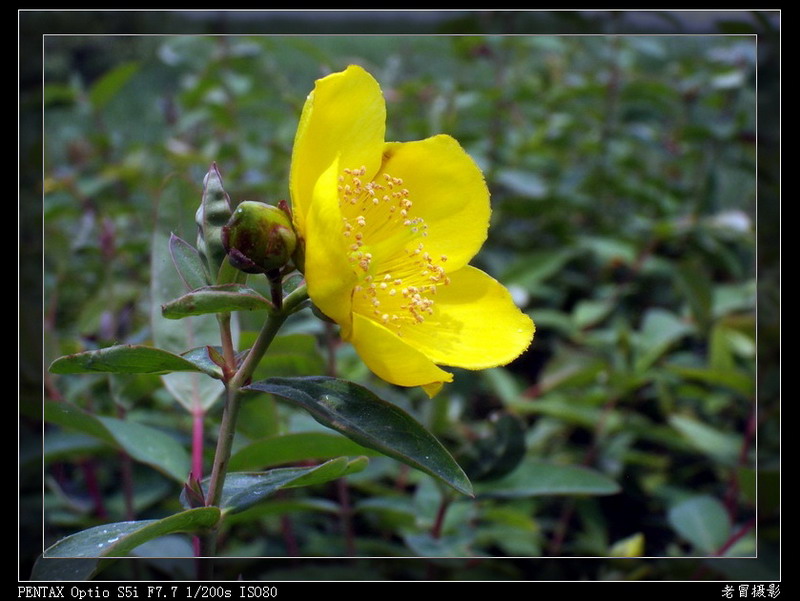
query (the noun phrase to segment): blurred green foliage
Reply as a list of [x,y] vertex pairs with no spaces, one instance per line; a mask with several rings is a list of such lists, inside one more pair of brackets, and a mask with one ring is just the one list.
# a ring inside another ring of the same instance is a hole
[[[151,340],[149,258],[155,213],[166,204],[196,207],[207,167],[216,161],[233,201],[286,199],[290,152],[300,109],[316,78],[356,61],[380,80],[388,103],[387,139],[411,140],[442,132],[455,136],[482,166],[493,196],[490,238],[475,263],[505,284],[538,325],[533,347],[510,367],[462,373],[435,399],[392,389],[374,379],[329,327],[308,315],[298,318],[261,369],[272,376],[327,372],[360,381],[415,413],[472,471],[478,497],[452,499],[428,478],[385,458],[371,457],[368,469],[332,486],[290,491],[236,516],[221,548],[228,557],[340,556],[389,557],[601,557],[626,554],[650,557],[756,556],[756,485],[759,481],[759,562],[748,560],[754,574],[771,574],[770,549],[777,545],[776,499],[764,487],[778,478],[777,400],[768,394],[756,410],[756,44],[753,36],[362,36],[62,36],[44,38],[43,271],[45,364],[67,352]],[[160,517],[176,510],[178,487],[173,481],[93,438],[49,424],[42,451],[22,445],[22,472],[45,462],[45,542],[111,519]],[[698,575],[696,562],[608,561],[587,567],[533,565],[524,560],[443,560],[337,564],[335,578],[561,578],[684,579]],[[187,447],[191,418],[153,377],[45,377],[45,398],[77,404],[91,413],[134,420],[167,433]],[[243,410],[238,461],[248,466],[247,450],[278,435],[309,436],[320,428],[264,396],[251,398]],[[222,576],[331,578],[331,564],[263,563],[232,559],[220,562]],[[187,577],[187,562],[118,566],[108,577],[129,577],[128,568],[158,579]],[[141,555],[190,555],[189,542],[172,539]],[[186,241],[195,239],[192,210],[169,227]],[[703,576],[724,574],[730,564],[707,562]],[[243,341],[259,326],[253,316],[240,322]],[[132,485],[134,506],[126,508],[120,482]]]

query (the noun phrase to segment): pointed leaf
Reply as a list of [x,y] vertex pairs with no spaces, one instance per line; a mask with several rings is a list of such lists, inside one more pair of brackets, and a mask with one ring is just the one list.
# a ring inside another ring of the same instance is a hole
[[28,455],[20,457],[20,463],[31,469],[36,469],[36,459],[49,463],[65,461],[90,455],[97,457],[109,448],[92,437],[86,435],[54,431],[47,433],[42,442],[41,453],[38,457],[32,457]]
[[673,528],[684,538],[693,544],[702,553],[713,553],[720,549],[729,537],[731,529],[731,523],[724,505],[712,497],[706,496],[696,496],[688,499],[673,507],[668,514],[668,519]]
[[472,486],[464,472],[441,443],[410,415],[398,407],[381,399],[367,389],[351,382],[327,377],[309,377],[305,378],[273,378],[251,384],[248,388],[276,395],[306,410],[321,424],[339,432],[361,445],[378,451],[437,478],[464,494],[472,495]]
[[49,372],[57,374],[94,373],[100,372],[113,373],[146,373],[155,374],[182,371],[207,372],[204,366],[198,364],[185,357],[157,348],[139,345],[118,345],[97,350],[83,352],[65,356],[55,360],[50,366]]
[[676,279],[678,284],[683,290],[696,323],[704,330],[710,322],[712,309],[713,295],[712,277],[704,266],[698,262],[685,261],[676,268]]
[[689,367],[677,365],[668,365],[667,369],[685,379],[701,382],[709,385],[725,387],[745,395],[750,396],[755,396],[755,375],[741,370],[725,370]]
[[503,497],[522,497],[552,495],[606,495],[618,493],[619,488],[618,484],[601,473],[583,467],[568,465],[556,465],[530,461],[522,464],[510,474],[500,479],[475,486],[479,495]]
[[591,327],[597,324],[607,317],[614,309],[616,305],[614,299],[603,299],[599,300],[591,299],[587,299],[578,302],[575,307],[572,313],[572,318],[576,327],[581,329]]
[[539,251],[526,254],[512,263],[502,276],[502,281],[507,285],[515,284],[533,292],[542,282],[561,269],[575,254],[573,249],[561,249],[556,251]]
[[45,401],[43,405],[43,418],[46,423],[55,424],[71,430],[81,432],[110,444],[114,444],[113,438],[104,426],[97,419],[93,414],[89,413],[69,402]]
[[169,241],[169,251],[176,269],[188,290],[192,290],[206,286],[209,284],[203,262],[197,250],[190,244],[174,234],[171,234]]
[[691,417],[679,415],[674,415],[669,418],[670,425],[680,432],[694,448],[713,457],[722,463],[733,466],[736,462],[742,446],[741,437],[729,432],[721,431]]
[[346,457],[341,457],[326,462],[312,469],[286,485],[286,488],[293,488],[310,486],[327,482],[333,480],[355,473],[359,472],[366,468],[369,462],[368,458],[364,456],[360,456],[353,459]]
[[[264,472],[250,473],[243,472],[227,474],[220,505],[225,510],[231,513],[238,513],[267,498],[282,488],[308,486],[334,480],[365,468],[368,460],[363,456],[350,461],[344,456],[316,466],[297,468],[280,468]],[[184,497],[181,501],[186,502]]]
[[123,63],[106,73],[92,85],[88,95],[90,101],[95,108],[100,109],[106,106],[140,68],[140,63],[132,61]]
[[44,418],[47,423],[56,424],[65,428],[86,434],[127,452],[134,459],[150,466],[183,483],[189,470],[190,459],[186,450],[170,435],[145,425],[91,414],[70,403],[49,401],[44,404]]
[[[180,532],[190,533],[199,532],[212,527],[218,522],[220,515],[219,508],[207,507],[182,512],[160,520],[151,520],[113,523],[94,527],[66,537],[48,548],[34,566],[32,579],[39,581],[87,580],[101,570],[100,558],[125,557],[136,547],[146,542],[165,535]],[[75,558],[94,558],[80,560]]]
[[161,431],[135,422],[106,417],[97,417],[98,421],[106,428],[117,444],[129,454],[133,459],[151,466],[180,482],[184,482],[190,469],[190,459],[186,450],[176,439]]
[[240,284],[227,284],[223,285],[207,286],[192,291],[161,306],[163,317],[171,319],[180,319],[184,317],[214,313],[227,313],[235,311],[269,310],[273,305],[257,291]]
[[219,362],[214,359],[222,352],[221,347],[214,347],[206,346],[190,350],[180,355],[198,367],[198,371],[205,373],[215,378],[219,379],[223,379],[223,372]]
[[274,436],[255,441],[240,448],[231,456],[229,467],[234,471],[262,468],[312,459],[325,460],[346,455],[372,455],[377,453],[355,443],[349,439],[334,433],[316,432],[301,432]]
[[670,346],[693,331],[692,326],[668,311],[658,308],[647,310],[637,340],[637,346],[638,354],[635,366],[637,372],[644,372],[668,350]]

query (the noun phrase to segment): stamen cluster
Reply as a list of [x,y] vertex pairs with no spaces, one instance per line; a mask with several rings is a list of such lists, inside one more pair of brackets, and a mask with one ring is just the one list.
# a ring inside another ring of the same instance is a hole
[[343,218],[343,235],[348,241],[349,261],[359,280],[354,289],[354,309],[384,324],[393,326],[400,336],[404,326],[421,323],[435,312],[434,301],[438,286],[450,284],[444,267],[447,257],[443,255],[435,260],[425,249],[425,239],[428,227],[423,218],[413,216],[413,203],[409,190],[403,187],[403,180],[385,173],[375,180],[364,182],[365,167],[355,169],[345,169],[339,177],[339,202]]

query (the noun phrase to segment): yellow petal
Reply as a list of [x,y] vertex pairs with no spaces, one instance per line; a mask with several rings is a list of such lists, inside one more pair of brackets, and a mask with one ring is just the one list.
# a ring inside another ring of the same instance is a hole
[[402,386],[427,386],[436,391],[438,383],[452,381],[453,375],[439,368],[423,354],[410,346],[385,327],[359,314],[354,314],[351,342],[361,358],[374,374],[388,382]]
[[438,135],[424,140],[400,143],[387,143],[384,152],[384,164],[381,169],[392,176],[401,178],[413,204],[408,214],[423,219],[426,226],[425,250],[438,259],[443,255],[447,258],[448,271],[464,266],[475,256],[486,239],[490,215],[489,193],[481,171],[472,159],[452,136]]
[[324,170],[339,156],[341,168],[359,168],[364,165],[371,177],[380,165],[384,140],[386,112],[384,100],[378,82],[361,67],[353,65],[342,71],[317,80],[315,87],[306,100],[295,137],[291,165],[290,186],[295,224],[302,233],[305,229],[305,217],[308,211],[315,183]]
[[430,384],[422,386],[423,390],[425,391],[429,398],[434,398],[442,388],[444,383],[442,382],[435,382]]
[[471,266],[467,266],[450,274],[450,285],[438,287],[435,298],[433,314],[425,316],[425,321],[402,329],[403,339],[437,364],[472,369],[483,369],[507,364],[524,352],[531,343],[535,328],[531,319],[516,307],[507,289],[485,273]]
[[351,322],[352,292],[356,277],[348,261],[345,238],[342,234],[342,221],[337,188],[339,168],[338,160],[334,160],[318,179],[312,195],[313,200],[306,216],[305,274],[310,298],[323,313],[338,323],[345,333],[349,332]]

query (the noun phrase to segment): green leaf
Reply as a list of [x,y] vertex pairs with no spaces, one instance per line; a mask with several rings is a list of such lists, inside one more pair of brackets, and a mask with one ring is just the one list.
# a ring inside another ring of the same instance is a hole
[[638,357],[635,365],[637,372],[641,373],[651,366],[654,362],[666,352],[672,344],[693,331],[691,326],[671,313],[662,309],[656,308],[646,312],[637,340]]
[[695,320],[702,330],[706,329],[711,319],[713,295],[712,279],[707,270],[698,262],[685,261],[676,269],[677,280],[685,295]]
[[596,256],[598,260],[605,264],[614,264],[620,262],[627,264],[632,264],[636,261],[637,255],[637,251],[634,245],[625,240],[613,237],[595,236],[581,239],[581,246]]
[[435,538],[428,533],[410,534],[404,537],[404,541],[409,548],[418,556],[423,557],[468,557],[474,554],[469,546],[473,542],[471,533],[466,532],[444,537]]
[[712,313],[715,318],[723,317],[732,313],[753,311],[756,305],[756,295],[757,287],[755,281],[749,280],[744,282],[732,284],[716,286],[713,291]]
[[[68,460],[76,457],[97,456],[109,448],[91,436],[54,431],[47,433],[42,442],[41,454],[37,459],[42,460],[46,463]],[[30,468],[35,469],[33,458],[29,458],[25,460],[30,462]],[[22,455],[19,463],[23,463]]]
[[45,401],[43,405],[43,418],[45,422],[54,424],[86,434],[111,444],[115,444],[113,438],[104,426],[97,419],[94,415],[83,410],[72,403],[55,401]]
[[190,460],[188,454],[182,445],[174,438],[167,434],[153,428],[135,422],[106,417],[97,417],[98,421],[105,427],[119,446],[123,449],[134,459],[158,469],[181,483],[185,481],[190,468]]
[[498,497],[520,497],[562,495],[608,495],[620,492],[617,483],[599,472],[579,466],[547,464],[528,460],[511,473],[501,479],[476,485],[476,491],[478,495]]
[[349,439],[337,434],[321,432],[302,432],[270,437],[250,443],[238,449],[232,456],[230,460],[230,470],[237,471],[255,469],[313,459],[329,459],[341,456],[351,455],[374,455],[376,452],[355,443]]
[[179,319],[190,316],[214,313],[229,313],[235,311],[269,310],[273,305],[260,294],[252,289],[240,284],[227,284],[202,287],[192,291],[161,306],[163,317],[171,319]]
[[299,468],[279,468],[265,472],[251,473],[236,472],[228,474],[225,481],[220,505],[226,512],[237,513],[258,503],[283,488],[308,486],[327,482],[364,469],[368,460],[363,457],[350,461],[345,457],[340,457],[316,466]]
[[204,366],[189,359],[158,348],[136,345],[119,345],[97,350],[83,352],[65,356],[55,360],[50,366],[49,371],[56,374],[95,373],[99,372],[132,374],[139,373],[161,374],[179,371],[202,372],[218,377],[217,373],[209,372]]
[[668,521],[678,534],[695,546],[697,550],[707,554],[716,553],[728,539],[731,531],[731,523],[725,507],[717,500],[709,496],[696,496],[688,499],[671,508],[668,514]]
[[582,387],[596,380],[600,374],[608,368],[604,361],[596,356],[585,351],[562,345],[558,345],[555,349],[553,356],[546,364],[539,378],[538,385],[543,393],[560,388]]
[[584,403],[576,403],[574,395],[555,393],[550,393],[533,403],[529,402],[525,403],[520,402],[512,405],[515,411],[521,414],[529,414],[551,416],[562,422],[579,425],[588,428],[592,428],[605,419],[605,427],[610,431],[616,431],[622,423],[622,419],[618,413]]
[[131,62],[124,63],[116,67],[101,77],[92,87],[89,92],[89,100],[95,108],[101,109],[117,94],[138,70],[140,66],[138,62]]
[[547,184],[545,180],[537,174],[532,172],[513,169],[503,169],[498,171],[496,176],[497,182],[506,188],[511,192],[524,198],[539,199],[545,197],[548,191]]
[[314,512],[337,515],[341,512],[341,506],[336,502],[326,499],[296,496],[296,497],[274,498],[260,502],[246,510],[235,513],[228,513],[225,518],[225,525],[230,526],[240,523],[247,524],[266,516],[286,516],[292,513],[303,513]]
[[409,497],[386,496],[386,497],[373,496],[357,501],[354,506],[354,512],[371,515],[390,528],[417,529],[418,519],[414,505]]
[[[86,580],[96,575],[105,564],[101,564],[100,559],[126,556],[139,545],[162,536],[179,532],[188,533],[200,532],[214,526],[220,518],[220,510],[214,507],[206,507],[182,512],[160,520],[150,520],[112,523],[94,527],[66,537],[48,548],[35,564],[32,574],[32,580],[43,581]],[[75,558],[94,558],[81,561]]]
[[463,494],[472,495],[472,487],[466,475],[442,444],[410,415],[398,407],[381,399],[365,388],[351,382],[328,377],[307,377],[303,378],[273,378],[251,384],[248,389],[274,394],[309,412],[319,423],[341,433],[363,446],[371,448],[420,470],[441,480]]
[[173,437],[161,431],[135,422],[119,420],[115,418],[95,416],[69,403],[48,401],[44,405],[44,421],[92,436],[117,448],[124,450],[133,458],[158,470],[183,484],[189,471],[190,461],[188,453]]
[[176,269],[189,290],[194,290],[208,285],[207,275],[201,258],[198,251],[190,244],[174,234],[171,234],[169,240],[169,251]]
[[[151,398],[161,386],[160,379],[152,374],[109,374],[107,378],[109,385],[109,391],[115,405],[122,408],[128,409],[133,407],[143,400]],[[188,359],[192,362],[195,363],[192,359]]]
[[212,356],[221,356],[222,352],[222,347],[217,347],[207,346],[189,350],[181,356],[190,361],[197,366],[199,371],[218,379],[223,379],[223,373],[220,364]]
[[735,465],[741,448],[741,437],[727,432],[720,431],[691,417],[676,415],[669,417],[669,423],[683,435],[694,448],[715,458],[726,465]]
[[587,299],[578,302],[573,311],[572,318],[576,327],[580,329],[591,327],[597,324],[607,317],[615,307],[617,303],[612,299],[594,300]]
[[540,283],[559,271],[574,255],[574,251],[567,249],[553,251],[539,251],[529,253],[519,259],[514,261],[504,274],[502,280],[507,285],[515,284],[533,292]]
[[755,374],[750,374],[737,370],[724,370],[688,367],[677,365],[669,365],[668,370],[687,380],[692,380],[702,382],[706,384],[722,386],[740,393],[748,397],[754,396],[755,392]]
[[[725,322],[733,320],[719,320],[711,329],[708,357],[708,367],[719,372],[738,372],[738,357],[744,357],[750,359],[754,357],[756,352],[754,323],[747,323],[743,332],[735,323],[731,324]],[[752,372],[756,372],[753,367]]]

